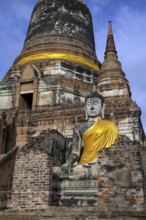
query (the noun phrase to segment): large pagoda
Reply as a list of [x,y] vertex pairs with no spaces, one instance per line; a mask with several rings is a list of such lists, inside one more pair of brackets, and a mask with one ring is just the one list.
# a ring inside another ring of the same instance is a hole
[[[65,219],[137,219],[144,215],[146,202],[145,191],[145,161],[144,132],[140,118],[141,110],[131,98],[130,86],[118,58],[112,30],[112,22],[109,23],[104,62],[100,63],[96,56],[92,18],[87,6],[82,0],[38,0],[32,13],[24,45],[20,54],[4,77],[0,85],[0,112],[1,116],[0,123],[0,173],[1,177],[0,182],[0,208],[15,210],[19,217],[19,211],[33,211],[34,215],[29,214],[32,220]],[[108,151],[102,150],[98,158],[98,177],[78,180],[57,179],[53,172],[65,162],[72,141],[73,129],[76,125],[85,121],[84,104],[85,97],[92,91],[93,84],[96,84],[96,89],[105,98],[105,118],[111,120],[117,124],[121,138],[117,144]],[[37,214],[37,211],[45,210],[45,214]],[[124,179],[119,177],[124,175]]]

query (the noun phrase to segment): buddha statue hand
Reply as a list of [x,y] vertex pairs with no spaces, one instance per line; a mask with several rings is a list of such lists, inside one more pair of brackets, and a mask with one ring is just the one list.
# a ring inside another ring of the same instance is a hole
[[70,173],[70,169],[72,165],[76,162],[78,157],[76,153],[72,153],[67,160],[66,163],[64,163],[61,167],[61,168],[62,173],[66,173],[64,174]]
[[67,162],[61,166],[61,169],[62,173],[67,174],[70,172],[70,167],[71,165]]

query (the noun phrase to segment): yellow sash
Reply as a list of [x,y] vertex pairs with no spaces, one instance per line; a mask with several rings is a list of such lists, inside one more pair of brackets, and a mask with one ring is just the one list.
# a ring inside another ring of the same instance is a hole
[[83,64],[88,66],[97,71],[101,70],[100,69],[97,64],[91,61],[90,60],[83,57],[71,54],[61,53],[38,53],[40,54],[35,54],[24,57],[16,63],[18,64],[16,65],[21,65],[35,60],[50,59],[62,59],[71,61]]
[[79,162],[80,165],[86,164],[92,162],[97,159],[98,153],[99,151],[104,148],[110,148],[115,142],[118,138],[119,136],[117,127],[113,122],[101,119],[94,124],[87,130],[84,132],[83,137],[84,148],[83,153]]

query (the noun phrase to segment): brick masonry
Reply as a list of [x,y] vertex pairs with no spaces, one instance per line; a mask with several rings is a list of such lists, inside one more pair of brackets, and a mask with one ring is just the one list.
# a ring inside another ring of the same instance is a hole
[[134,211],[141,212],[145,210],[144,187],[144,179],[140,155],[141,147],[138,142],[134,142],[125,136],[121,136],[119,140],[115,145],[108,149],[104,149],[100,151],[98,156],[97,165],[94,172],[90,167],[86,174],[79,179],[74,174],[74,179],[58,179],[58,181],[54,175],[52,182],[53,184],[52,190],[53,196],[52,205],[58,205],[72,207],[86,207],[91,206],[96,207],[96,210],[101,211]]
[[50,202],[51,188],[51,173],[52,161],[49,155],[45,152],[40,152],[39,150],[35,150],[35,152],[33,149],[26,153],[23,147],[23,149],[19,151],[16,160],[14,174],[13,182],[12,195],[10,206],[12,209],[21,210],[21,209],[26,210],[31,210],[46,209],[48,206]]
[[129,211],[133,212],[137,211],[140,212],[144,211],[145,207],[144,190],[144,185],[143,172],[141,163],[141,159],[140,155],[141,147],[138,142],[134,142],[130,141],[127,137],[123,136],[115,146],[113,146],[109,149],[103,149],[99,154],[98,162],[99,168],[98,194],[98,210],[107,211]]
[[0,210],[2,210],[6,208],[8,203],[9,203],[11,199],[12,187],[13,176],[14,170],[15,160],[16,156],[17,148],[12,149],[7,155],[1,155],[0,160]]
[[[0,203],[1,207],[5,206],[11,208],[7,213],[0,212],[0,219],[5,220],[13,219],[18,220],[55,220],[59,219],[68,220],[95,220],[99,219],[104,220],[112,219],[121,220],[129,220],[146,219],[144,193],[144,191],[146,196],[146,180],[145,157],[146,153],[143,149],[143,155],[140,156],[144,134],[140,120],[140,108],[132,101],[131,96],[130,88],[117,57],[117,53],[110,28],[105,55],[105,60],[102,65],[100,73],[85,65],[65,60],[48,60],[50,59],[32,61],[27,64],[17,65],[18,61],[27,55],[31,54],[49,52],[65,53],[69,51],[74,54],[84,57],[95,63],[100,64],[96,57],[94,49],[94,41],[90,35],[90,42],[85,39],[81,39],[74,31],[74,35],[70,36],[71,32],[59,27],[59,31],[63,31],[67,36],[49,36],[44,35],[38,31],[39,37],[35,36],[36,32],[32,32],[33,40],[28,35],[21,54],[15,61],[13,65],[5,76],[0,85],[1,98],[0,111],[6,111],[7,116],[12,115],[7,120],[8,129],[1,130],[1,154],[5,153],[9,156],[0,165],[0,173],[2,177],[0,180],[1,194]],[[83,108],[84,98],[91,90],[93,79],[97,82],[97,90],[105,97],[106,109],[105,114],[106,118],[113,121],[118,125],[120,134],[124,136],[117,144],[110,149],[101,151],[98,156],[98,174],[97,179],[82,180],[77,182],[69,181],[68,192],[73,193],[72,197],[68,194],[66,197],[66,205],[75,206],[74,201],[78,201],[76,207],[51,206],[52,191],[52,166],[56,166],[60,167],[65,160],[64,156],[66,152],[65,139],[58,134],[56,139],[53,132],[47,131],[48,128],[57,130],[66,137],[71,139],[73,127],[84,121],[84,112]],[[16,145],[22,147],[18,152],[15,163],[15,156],[10,157],[9,152]],[[92,34],[92,23],[89,16],[89,22],[84,37]],[[81,11],[88,10],[81,0],[73,2],[78,5],[82,5]],[[30,139],[33,135],[40,134],[42,130],[47,130],[44,136],[39,135],[36,139]],[[92,201],[92,194],[94,197],[93,205],[89,207],[87,200],[87,195]],[[80,27],[80,33],[85,31],[84,22],[81,22]],[[76,10],[72,2],[74,19],[76,25]],[[76,194],[78,190],[82,198],[83,204]],[[40,11],[44,8],[35,7],[34,14],[36,10]],[[43,5],[47,1],[39,1],[39,5]],[[68,1],[63,1],[67,9],[68,7]],[[73,23],[68,19],[70,29]],[[5,136],[10,144],[5,144]],[[43,25],[37,16],[37,22]],[[52,16],[53,11],[48,7]],[[27,94],[29,94],[29,98],[25,100]],[[5,126],[1,122],[1,129]],[[11,178],[11,184],[9,189],[9,181]],[[48,28],[47,18],[45,24]],[[55,4],[58,8],[58,4],[54,0]],[[56,16],[57,22],[60,17]],[[51,6],[52,2],[46,4]],[[86,187],[88,182],[88,193]],[[53,22],[49,18],[48,22]],[[70,12],[67,17],[70,18]],[[81,195],[83,191],[85,195]],[[4,188],[6,189],[3,195]]]
[[127,212],[129,211],[121,212],[105,212],[97,211],[94,207],[78,208],[55,207],[50,207],[49,209],[44,212],[18,212],[5,213],[3,212],[0,213],[0,219],[3,220],[29,220],[145,220],[146,218],[146,213],[142,212]]

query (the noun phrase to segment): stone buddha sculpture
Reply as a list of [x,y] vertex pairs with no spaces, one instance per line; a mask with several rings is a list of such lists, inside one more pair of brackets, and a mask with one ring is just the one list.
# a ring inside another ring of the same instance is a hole
[[117,126],[112,122],[108,120],[103,119],[104,117],[104,99],[100,94],[95,91],[92,92],[92,93],[85,98],[85,106],[86,118],[86,122],[78,125],[74,128],[73,137],[73,141],[70,155],[68,157],[65,164],[62,165],[61,169],[63,174],[71,175],[75,172],[77,173],[81,173],[82,171],[96,163],[98,155],[98,152],[104,148],[109,148],[115,143],[119,136]]

